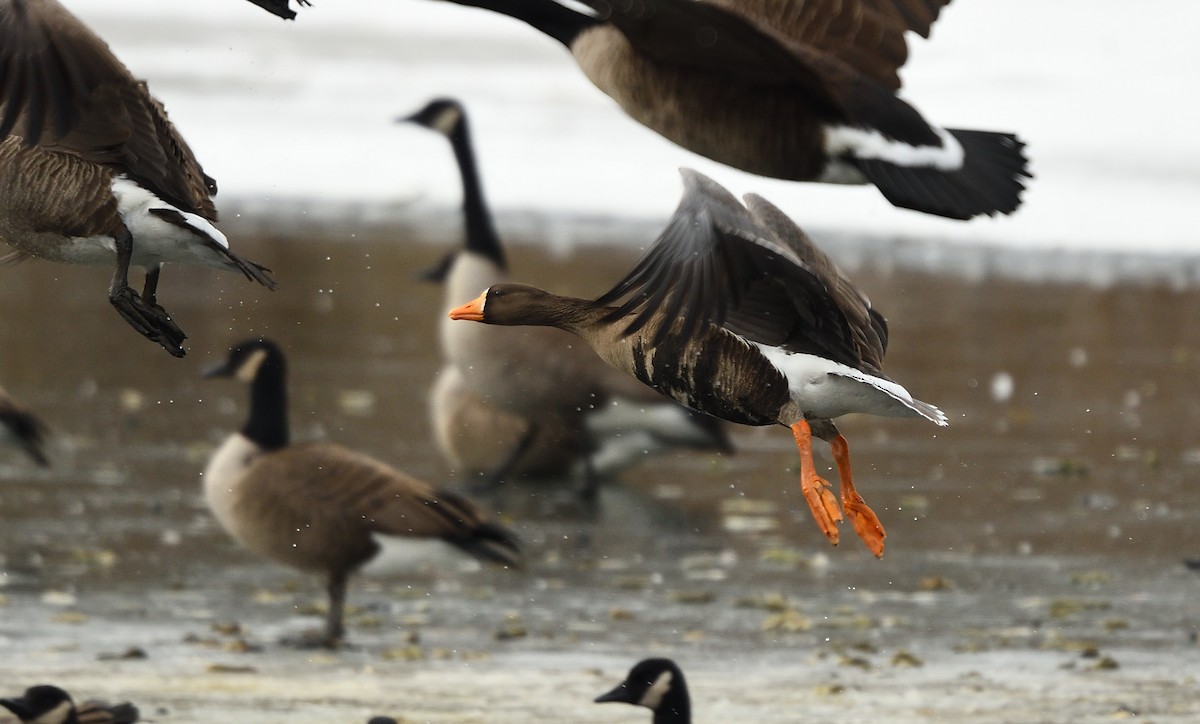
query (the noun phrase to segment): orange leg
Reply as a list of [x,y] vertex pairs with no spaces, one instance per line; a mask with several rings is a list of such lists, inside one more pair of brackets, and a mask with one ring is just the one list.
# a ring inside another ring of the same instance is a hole
[[851,470],[848,444],[844,436],[839,434],[830,443],[839,473],[842,505],[846,515],[854,526],[855,531],[869,549],[877,558],[882,557],[884,547],[883,543],[886,533],[881,523],[876,515],[857,492],[854,486]]
[[799,451],[801,470],[801,490],[820,529],[835,546],[839,541],[839,534],[836,524],[844,519],[827,481],[817,475],[812,455],[811,442],[811,430],[808,422],[802,419],[791,427]]

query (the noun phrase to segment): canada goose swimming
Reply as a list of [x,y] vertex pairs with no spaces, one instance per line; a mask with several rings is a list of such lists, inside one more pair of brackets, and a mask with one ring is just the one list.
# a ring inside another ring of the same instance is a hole
[[[169,120],[164,108],[112,53],[105,42],[55,0],[0,0],[0,240],[17,249],[6,260],[35,257],[72,264],[117,265],[109,287],[109,300],[129,325],[176,356],[183,356],[184,333],[155,299],[162,265],[166,262],[185,262],[238,271],[269,288],[276,288],[268,269],[233,254],[224,235],[214,227],[216,182],[204,173],[191,150]],[[140,296],[127,285],[130,265],[146,268],[145,285]]]
[[251,411],[243,430],[230,436],[213,455],[203,475],[206,500],[218,521],[233,537],[250,550],[284,564],[327,574],[330,603],[322,645],[335,647],[344,635],[343,610],[348,577],[378,554],[385,545],[439,540],[478,559],[516,568],[523,563],[515,535],[491,521],[471,502],[447,491],[439,491],[372,458],[337,445],[325,443],[289,444],[285,360],[276,344],[262,339],[246,341],[233,349],[225,362],[206,372],[206,377],[232,377],[251,385]]
[[[684,168],[685,195],[665,230],[628,276],[594,302],[558,296],[533,287],[511,284],[493,285],[474,301],[450,311],[450,318],[504,325],[550,325],[578,334],[610,364],[677,401],[720,418],[748,425],[782,424],[792,429],[801,459],[801,489],[821,530],[836,545],[842,513],[826,482],[816,474],[811,451],[812,434],[829,442],[839,471],[842,507],[859,535],[876,556],[882,556],[884,529],[853,486],[848,445],[832,420],[851,411],[898,417],[920,417],[945,426],[946,416],[934,406],[914,399],[903,387],[887,378],[880,369],[888,340],[886,321],[794,222],[764,199],[747,194],[744,208],[728,191],[703,175]],[[620,307],[605,306],[624,297],[630,298]]]
[[42,422],[24,407],[11,398],[4,390],[0,387],[0,443],[11,444],[21,448],[40,465],[48,466],[49,462],[42,449],[45,426]]
[[1023,144],[1014,134],[938,128],[897,95],[901,84],[897,72],[907,58],[906,31],[926,37],[946,0],[647,0],[643,2],[581,1],[595,12],[582,12],[552,0],[448,0],[461,5],[481,7],[521,20],[566,46],[588,78],[632,118],[684,148],[750,173],[790,180],[876,185],[893,205],[962,220],[982,214],[1011,213],[1019,206],[1027,172]]
[[690,699],[685,679],[681,670],[672,660],[664,658],[650,658],[639,662],[630,671],[623,682],[608,692],[595,698],[595,703],[620,702],[648,708],[653,711],[653,724],[691,724]]
[[76,706],[68,693],[62,689],[52,685],[41,685],[28,688],[22,697],[13,699],[0,699],[0,705],[12,712],[24,724],[133,724],[139,721],[139,710],[129,702],[113,705],[98,701],[86,701]]
[[[471,450],[451,457],[479,459],[485,452],[493,452],[490,468],[494,481],[511,472],[561,474],[582,459],[590,481],[586,492],[594,492],[595,478],[646,457],[647,453],[681,447],[727,451],[732,448],[718,421],[669,402],[610,367],[566,333],[555,329],[507,329],[455,324],[443,317],[439,332],[446,363],[430,401],[440,447]],[[485,201],[464,108],[453,99],[435,99],[406,120],[441,133],[451,142],[462,177],[466,246],[450,256],[433,276],[440,276],[445,284],[447,309],[480,289],[508,279],[506,257]],[[506,456],[497,456],[491,440],[514,441]]]

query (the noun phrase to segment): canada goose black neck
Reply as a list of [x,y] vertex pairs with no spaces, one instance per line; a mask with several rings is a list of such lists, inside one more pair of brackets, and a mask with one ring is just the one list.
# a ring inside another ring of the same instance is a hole
[[466,225],[466,248],[491,260],[502,270],[507,270],[506,258],[487,206],[470,137],[469,127],[465,114],[460,113],[458,121],[448,135],[461,173],[463,189],[463,202]]
[[289,437],[286,386],[286,365],[283,355],[275,348],[261,364],[251,384],[251,408],[249,417],[242,431],[245,436],[266,450],[280,449],[288,445]]
[[570,48],[576,38],[587,29],[602,24],[598,20],[558,4],[552,0],[449,0],[457,4],[487,9],[504,14],[526,23]]

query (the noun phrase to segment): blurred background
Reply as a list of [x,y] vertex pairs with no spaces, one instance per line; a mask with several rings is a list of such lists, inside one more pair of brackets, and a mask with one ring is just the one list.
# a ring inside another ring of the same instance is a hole
[[[750,177],[679,149],[625,117],[552,41],[506,17],[429,0],[319,0],[288,24],[241,0],[75,0],[68,3],[158,95],[219,187],[223,229],[239,252],[274,269],[281,289],[273,294],[216,271],[167,266],[159,296],[191,338],[182,362],[138,338],[102,301],[109,272],[35,262],[0,270],[0,382],[51,424],[53,468],[40,471],[15,455],[0,455],[0,649],[0,681],[14,689],[52,679],[89,695],[135,698],[170,721],[360,721],[369,713],[404,714],[410,721],[641,721],[642,713],[589,704],[642,656],[672,655],[688,672],[700,721],[910,721],[1091,721],[1131,715],[1180,722],[1200,716],[1197,577],[1200,519],[1200,246],[1196,242],[1200,153],[1189,89],[1200,54],[1190,35],[1200,18],[1195,2],[1160,0],[1128,8],[1077,0],[959,0],[944,11],[929,42],[912,39],[904,92],[934,123],[1020,133],[1036,176],[1015,216],[959,223],[894,209],[872,188],[793,184]],[[853,446],[859,487],[889,529],[887,556],[876,562],[855,539],[828,547],[798,496],[796,449],[784,429],[734,428],[735,456],[674,453],[624,472],[589,510],[562,480],[510,485],[485,502],[523,536],[532,565],[525,575],[481,571],[351,583],[350,651],[318,655],[279,648],[278,636],[312,623],[321,584],[239,550],[206,511],[198,478],[210,452],[246,415],[245,389],[197,375],[249,335],[271,335],[289,352],[294,437],[346,443],[438,484],[462,485],[432,448],[425,399],[437,369],[441,291],[412,276],[460,244],[459,176],[444,138],[392,121],[442,94],[467,105],[485,188],[517,278],[567,294],[596,295],[621,276],[674,210],[681,190],[677,166],[697,167],[737,193],[760,192],[794,217],[852,276],[891,322],[888,374],[950,415],[950,428],[860,416],[839,423]]]

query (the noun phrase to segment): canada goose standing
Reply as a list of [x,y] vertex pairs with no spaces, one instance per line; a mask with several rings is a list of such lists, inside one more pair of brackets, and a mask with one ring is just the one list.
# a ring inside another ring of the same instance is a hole
[[317,643],[335,648],[344,636],[343,610],[348,577],[378,554],[384,545],[437,540],[484,561],[518,568],[523,563],[515,535],[491,521],[471,502],[447,491],[439,491],[372,458],[337,445],[325,443],[290,444],[288,431],[285,359],[279,347],[268,340],[246,341],[233,349],[225,362],[205,372],[207,377],[233,377],[251,386],[251,410],[245,426],[215,451],[203,475],[206,500],[218,521],[236,540],[254,552],[293,567],[327,574],[330,603],[324,635]]
[[624,681],[608,692],[595,698],[595,703],[620,702],[651,709],[653,713],[652,724],[691,724],[690,699],[685,679],[681,670],[672,660],[664,658],[649,658],[639,662],[630,671]]
[[139,721],[139,710],[128,702],[112,705],[99,701],[90,700],[76,705],[68,693],[62,689],[51,685],[38,685],[27,689],[22,697],[11,699],[0,699],[0,705],[12,712],[23,724],[133,724]]
[[[163,263],[182,262],[238,271],[269,288],[276,288],[268,269],[233,254],[224,235],[214,226],[216,182],[204,173],[189,147],[168,119],[164,108],[112,53],[104,41],[55,0],[0,0],[0,240],[17,249],[6,260],[35,257],[71,264],[117,265],[109,286],[109,300],[129,325],[176,356],[183,356],[184,333],[157,302],[156,292]],[[130,265],[146,268],[145,284],[140,296],[127,285]]]
[[[745,208],[727,190],[701,174],[684,168],[685,195],[659,239],[626,277],[595,302],[558,296],[527,285],[495,284],[474,301],[450,311],[450,318],[505,325],[548,325],[574,332],[591,345],[606,361],[680,403],[730,421],[750,425],[783,424],[792,430],[801,458],[801,489],[822,532],[836,545],[842,510],[813,465],[811,435],[830,442],[840,477],[842,509],[873,554],[882,556],[884,528],[853,486],[848,445],[832,419],[853,412],[898,417],[920,417],[945,426],[946,416],[885,376],[881,368],[888,340],[887,323],[866,298],[784,213],[759,196],[747,195]],[[616,309],[606,304],[627,297],[628,301]]]
[[632,118],[684,148],[750,173],[790,180],[875,185],[896,206],[957,219],[1015,211],[1028,174],[1022,143],[1014,134],[940,128],[927,122],[916,109],[897,96],[901,83],[897,72],[907,58],[906,31],[926,37],[946,0],[649,0],[645,2],[581,1],[595,12],[583,12],[551,0],[448,0],[457,4],[484,8],[519,19],[566,46],[588,78]]
[[0,443],[11,444],[21,448],[39,465],[48,466],[49,462],[42,449],[45,426],[39,419],[0,388]]
[[[567,333],[551,329],[506,329],[456,324],[442,316],[439,332],[446,364],[434,389],[431,411],[440,448],[470,451],[448,455],[459,460],[488,452],[490,439],[517,440],[506,457],[493,458],[491,469],[493,481],[510,472],[563,473],[582,458],[589,477],[587,492],[594,492],[595,478],[653,453],[677,447],[731,451],[730,443],[718,421],[664,400],[606,364]],[[485,201],[464,107],[455,99],[434,99],[421,110],[403,119],[441,133],[450,141],[462,176],[466,245],[449,256],[436,273],[445,282],[447,310],[469,294],[508,278],[506,256]]]

